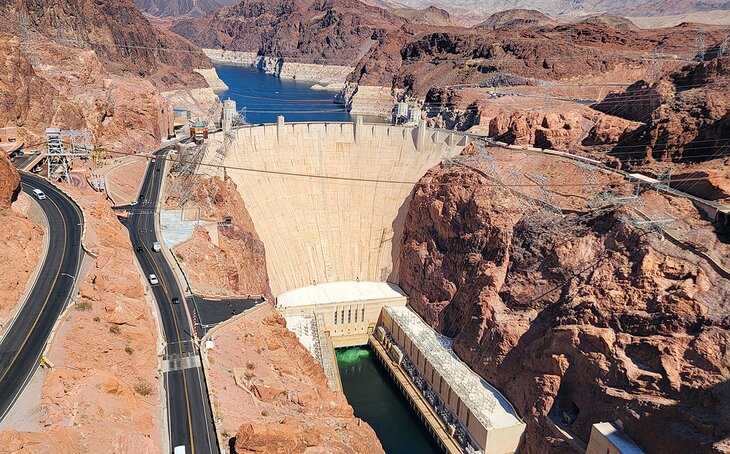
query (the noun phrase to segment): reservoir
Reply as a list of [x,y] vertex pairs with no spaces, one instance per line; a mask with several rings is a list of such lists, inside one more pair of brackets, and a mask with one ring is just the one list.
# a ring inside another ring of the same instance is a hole
[[344,392],[356,415],[370,425],[376,433],[386,453],[391,454],[435,454],[441,452],[431,436],[414,413],[401,393],[368,347],[358,347],[337,350],[337,360]]
[[229,87],[228,91],[220,93],[221,100],[230,99],[235,100],[239,110],[246,106],[246,122],[250,124],[275,123],[278,115],[284,115],[287,122],[327,122],[349,122],[351,118],[344,105],[333,103],[335,92],[311,89],[315,82],[280,79],[255,68],[226,65],[216,65],[215,68],[219,76]]

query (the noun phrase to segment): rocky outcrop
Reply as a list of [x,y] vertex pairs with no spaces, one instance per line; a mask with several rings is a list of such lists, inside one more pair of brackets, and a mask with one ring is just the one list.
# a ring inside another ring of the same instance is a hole
[[10,34],[18,33],[7,25],[20,23],[23,32],[33,46],[33,38],[43,36],[74,47],[93,51],[109,72],[119,74],[128,74],[145,77],[151,80],[161,89],[179,88],[183,86],[205,86],[202,78],[188,69],[195,68],[211,68],[210,62],[199,49],[173,33],[150,24],[131,0],[121,0],[113,2],[98,2],[87,0],[53,0],[41,2],[30,2],[22,0],[11,0],[3,3],[0,10],[6,22],[4,29]]
[[528,9],[513,9],[495,13],[485,21],[477,25],[476,28],[492,30],[497,30],[509,28],[514,29],[530,29],[551,28],[557,25],[557,21],[536,10]]
[[14,200],[16,200],[21,189],[20,182],[20,177],[17,171],[10,162],[6,153],[0,153],[0,209],[4,210],[9,208]]
[[[634,80],[637,74],[646,74],[652,65],[637,55],[649,48],[662,53],[681,53],[693,45],[688,36],[696,36],[697,26],[686,26],[660,30],[628,31],[601,24],[578,23],[537,30],[514,30],[509,28],[500,30],[421,27],[410,24],[388,33],[371,48],[357,64],[350,80],[365,85],[380,85],[404,90],[413,97],[423,97],[431,88],[463,84],[482,84],[489,76],[508,75],[541,81],[601,79],[605,74],[628,72]],[[707,41],[715,43],[725,38],[717,29],[707,33]]]
[[703,163],[686,166],[685,168],[675,170],[672,175],[671,182],[672,187],[708,200],[716,200],[730,202],[730,158],[711,160]]
[[217,426],[225,442],[234,437],[235,453],[333,452],[344,453],[383,453],[379,441],[371,428],[353,415],[353,411],[343,394],[329,389],[322,368],[286,327],[285,322],[268,303],[264,303],[213,331],[215,338],[215,348],[207,351],[207,379],[216,418],[220,418]]
[[[192,238],[174,249],[174,253],[183,269],[195,292],[199,294],[220,296],[265,295],[271,298],[266,267],[264,245],[259,238],[247,209],[234,183],[229,179],[197,177],[197,181],[189,183],[194,187],[188,189],[193,193],[187,203],[197,205],[201,210],[201,217],[212,222],[220,221],[227,217],[232,217],[231,225],[217,228],[217,242],[213,242],[206,230],[198,229]],[[175,206],[176,199],[174,195],[166,202]]]
[[[647,110],[651,113],[642,119],[647,124],[631,135],[612,151],[616,157],[626,162],[640,164],[653,161],[698,162],[719,158],[730,154],[726,146],[730,136],[730,128],[726,127],[730,119],[730,101],[726,95],[729,87],[728,78],[730,74],[730,57],[722,57],[686,67],[683,71],[669,75],[669,79],[656,83],[647,89],[651,91],[659,91],[656,87],[669,86],[662,90],[658,102],[655,96],[647,96],[641,99],[652,101]],[[627,91],[617,97],[634,96]]]
[[632,121],[645,122],[649,120],[656,109],[673,98],[676,91],[672,84],[662,81],[650,83],[642,80],[634,83],[621,92],[610,93],[600,102],[593,105],[592,107],[597,110],[607,114],[627,119]]
[[596,114],[587,109],[578,109],[563,111],[541,111],[537,110],[521,111],[499,111],[490,118],[488,122],[489,128],[488,135],[496,139],[510,144],[534,146],[540,148],[564,150],[569,150],[584,146],[590,147],[612,145],[617,143],[637,128],[638,124],[620,118]]
[[[728,281],[692,250],[669,243],[626,222],[637,214],[627,209],[604,210],[591,214],[567,214],[562,217],[523,208],[519,199],[507,195],[478,173],[455,167],[436,167],[423,178],[415,190],[406,221],[400,266],[400,283],[415,310],[446,336],[453,338],[454,351],[476,371],[500,389],[512,401],[527,424],[523,453],[565,452],[570,449],[559,434],[551,431],[548,417],[565,421],[569,429],[587,442],[592,423],[620,419],[629,435],[649,453],[676,452],[720,453],[730,432],[727,416],[730,332]],[[714,237],[711,227],[687,201],[667,199],[650,192],[642,196],[648,208],[679,219],[672,232],[695,232],[685,238]],[[549,184],[562,185],[576,181],[569,166],[550,172]],[[514,168],[537,165],[505,155],[496,163]],[[564,198],[572,189],[560,186],[560,204],[565,211],[579,207]],[[720,257],[730,251],[715,240]],[[544,169],[558,169],[555,161]]]
[[436,6],[429,6],[422,9],[394,8],[389,8],[389,11],[405,19],[409,22],[415,24],[437,26],[441,27],[454,25],[451,16],[447,10],[435,7]]

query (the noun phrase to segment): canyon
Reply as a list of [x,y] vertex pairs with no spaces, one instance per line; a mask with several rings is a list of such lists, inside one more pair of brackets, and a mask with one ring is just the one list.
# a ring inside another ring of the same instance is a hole
[[[600,15],[567,22],[532,12],[512,11],[479,19],[480,27],[455,26],[463,16],[411,1],[392,9],[348,1],[183,2],[136,1],[149,14],[171,19],[171,31],[155,24],[128,0],[110,3],[86,0],[10,1],[0,4],[0,49],[6,71],[0,78],[0,124],[17,127],[25,146],[40,146],[46,126],[87,130],[109,158],[130,153],[143,157],[130,172],[114,161],[105,168],[124,202],[135,200],[146,160],[172,133],[173,105],[202,117],[219,104],[217,93],[225,89],[211,62],[255,67],[278,77],[312,81],[337,94],[354,114],[388,116],[397,100],[423,110],[422,127],[352,123],[287,123],[236,128],[223,168],[203,168],[183,182],[176,170],[167,176],[165,208],[193,207],[208,224],[231,216],[230,225],[215,226],[215,239],[203,228],[171,250],[195,295],[213,298],[263,296],[267,301],[214,327],[200,344],[219,440],[236,452],[384,452],[372,428],[356,416],[342,392],[329,389],[324,370],[276,311],[275,298],[291,290],[338,281],[373,281],[401,286],[416,314],[450,340],[455,354],[508,398],[527,427],[520,450],[529,453],[568,453],[590,437],[593,422],[620,420],[624,431],[648,452],[722,453],[730,450],[730,315],[730,260],[726,234],[717,232],[698,204],[648,184],[630,184],[610,171],[612,167],[658,176],[671,164],[674,175],[667,185],[715,201],[729,200],[728,127],[726,27],[684,24],[668,29],[642,30],[622,18]],[[58,184],[83,210],[87,227],[83,245],[90,251],[75,301],[62,316],[48,356],[56,366],[42,371],[20,401],[33,417],[14,417],[0,434],[0,450],[162,452],[167,447],[160,329],[154,302],[130,242],[108,200],[84,182],[97,164],[76,162],[81,185]],[[0,157],[0,259],[19,264],[1,278],[0,324],[10,319],[43,254],[44,227],[33,201],[21,194],[18,174],[4,155]],[[569,151],[605,164],[602,171],[530,147]],[[585,13],[628,12],[625,3],[577,5]],[[475,142],[460,132],[484,135],[522,149]],[[712,8],[710,1],[690,7],[671,1],[672,12]],[[640,15],[655,7],[656,3],[641,3],[630,11]],[[223,134],[210,132],[211,150],[224,143]],[[542,9],[557,15],[560,1]],[[183,159],[182,144],[169,159]]]

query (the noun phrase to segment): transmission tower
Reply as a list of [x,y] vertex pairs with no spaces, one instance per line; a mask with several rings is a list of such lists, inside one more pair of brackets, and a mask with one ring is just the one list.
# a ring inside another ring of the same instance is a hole
[[[191,180],[193,176],[198,170],[208,150],[208,142],[204,141],[197,144],[193,147],[187,147],[180,149],[178,156],[178,161],[172,170],[178,173],[171,187],[171,193],[179,196],[179,205],[184,206],[189,200],[193,193],[195,186]],[[221,103],[218,100],[209,110],[206,115],[206,124],[210,125]]]
[[657,191],[665,190],[669,190],[671,187],[671,182],[673,169],[671,165],[664,165],[658,173],[656,178],[659,182],[654,185]]
[[[48,128],[46,130],[48,173],[48,179],[63,179],[69,184],[71,184],[70,171],[71,163],[74,158],[78,158],[85,159],[89,157],[91,149],[89,143],[88,132],[84,130],[62,130],[55,128]],[[66,146],[63,141],[63,137],[68,137],[70,147]]]
[[706,44],[705,40],[706,36],[705,28],[701,28],[698,30],[698,34],[695,41],[695,45],[697,52],[695,57],[695,61],[699,61],[700,62],[704,60],[706,48]]

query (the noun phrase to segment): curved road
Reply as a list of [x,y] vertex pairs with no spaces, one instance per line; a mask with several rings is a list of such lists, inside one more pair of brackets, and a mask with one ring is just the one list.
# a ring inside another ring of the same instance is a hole
[[[163,368],[167,398],[168,421],[171,448],[184,445],[188,454],[218,454],[218,448],[207,391],[196,343],[186,307],[186,298],[170,265],[162,253],[153,251],[153,242],[161,241],[156,235],[155,224],[156,208],[164,175],[164,156],[170,149],[166,148],[157,152],[158,160],[149,163],[142,185],[138,205],[128,208],[132,215],[124,222],[129,231],[132,244],[135,249],[137,259],[146,277],[155,273],[160,283],[151,286],[153,295],[157,304],[165,341],[165,352]],[[179,303],[173,304],[172,298],[178,298]]]
[[[56,321],[66,306],[72,293],[82,260],[81,238],[83,226],[83,216],[75,203],[47,181],[37,176],[21,173],[22,189],[38,202],[44,211],[49,223],[49,249],[31,292],[0,343],[0,419],[4,418],[39,365],[41,355]],[[41,189],[48,197],[44,200],[38,200],[31,191],[36,188]]]

